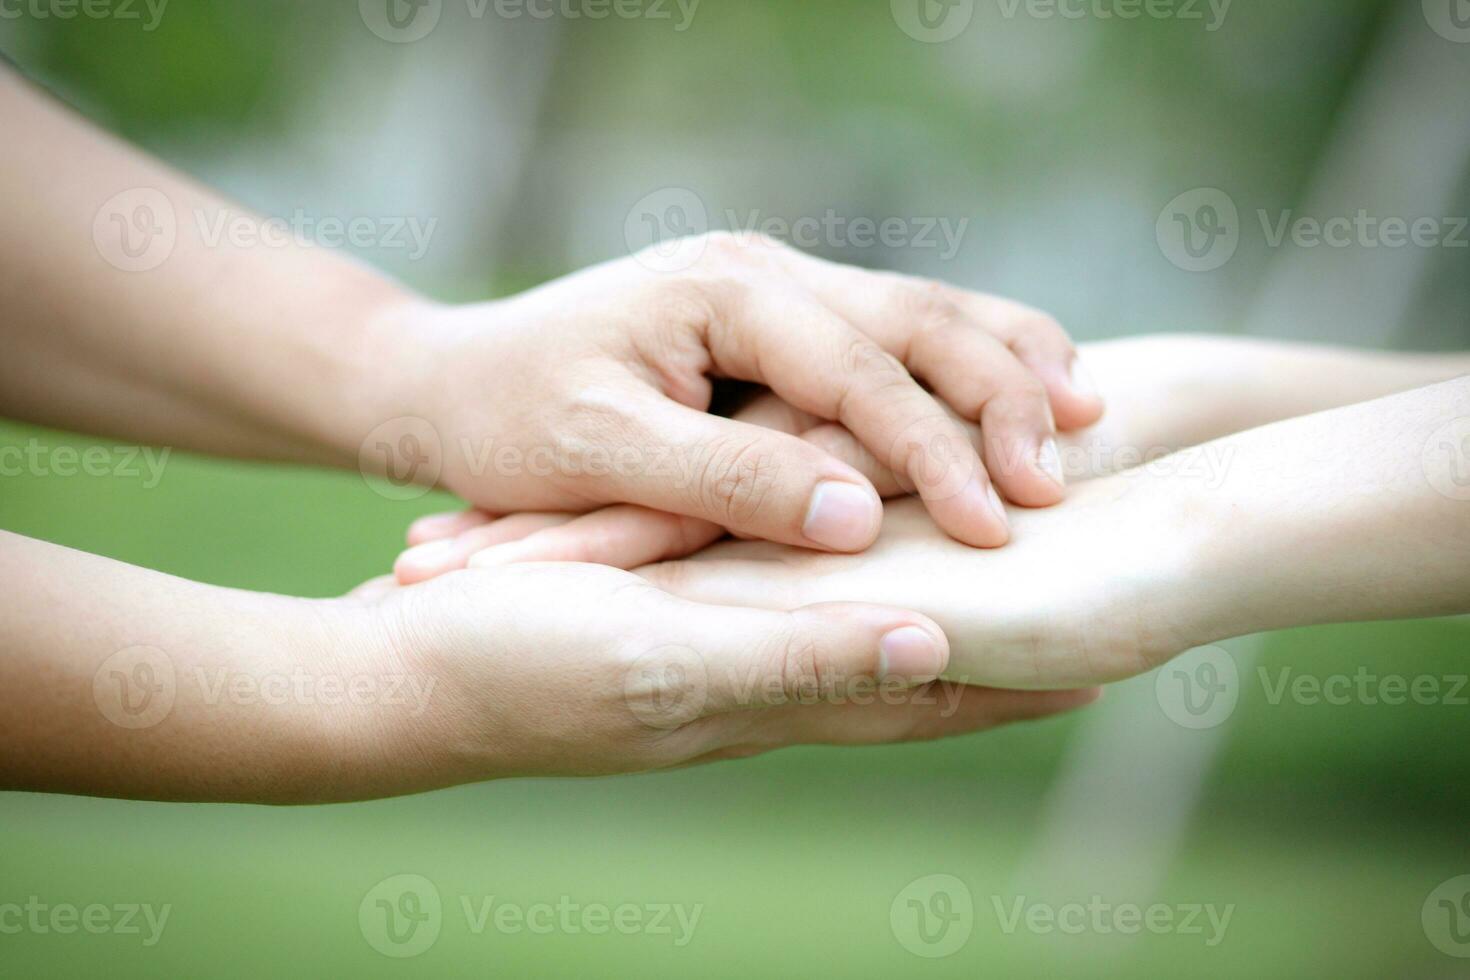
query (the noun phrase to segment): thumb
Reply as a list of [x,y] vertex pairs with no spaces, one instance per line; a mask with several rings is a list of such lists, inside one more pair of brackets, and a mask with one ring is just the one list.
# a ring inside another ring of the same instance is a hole
[[631,471],[619,466],[606,476],[605,493],[622,501],[709,521],[735,533],[796,546],[842,552],[862,551],[876,539],[882,520],[882,502],[870,482],[857,470],[797,436],[704,413],[665,399],[640,414],[643,422],[635,447],[648,463]]
[[804,701],[842,699],[878,682],[910,687],[937,679],[949,664],[949,645],[943,631],[932,620],[915,613],[889,607],[857,603],[827,603],[781,612],[729,607],[699,607],[720,640],[706,655],[707,681],[706,713],[730,712]]

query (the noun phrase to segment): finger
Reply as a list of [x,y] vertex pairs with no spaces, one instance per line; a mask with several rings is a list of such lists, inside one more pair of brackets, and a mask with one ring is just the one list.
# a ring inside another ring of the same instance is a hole
[[414,584],[465,567],[472,556],[489,547],[524,537],[542,529],[570,521],[574,515],[562,514],[521,513],[475,527],[452,538],[432,541],[410,548],[399,555],[394,566],[394,575],[399,583],[405,585]]
[[[980,329],[1002,341],[1045,387],[1056,423],[1065,431],[1090,425],[1102,415],[1103,404],[1068,334],[1052,317],[1019,303],[942,283],[894,273],[878,273],[830,261],[787,248],[777,253],[779,261],[824,303],[895,354],[906,349],[914,325],[948,317],[956,310]],[[974,371],[984,364],[970,357],[961,366]]]
[[949,664],[949,643],[934,621],[915,613],[883,606],[853,603],[828,603],[785,612],[726,607],[689,606],[706,627],[703,650],[695,650],[704,664],[707,714],[775,706],[818,697],[825,691],[841,691],[858,678],[889,680],[910,684],[926,683],[938,677]]
[[1008,499],[1026,506],[1049,506],[1062,500],[1065,484],[1048,391],[1038,376],[1001,340],[956,302],[962,292],[934,282],[893,274],[881,275],[795,253],[786,261],[816,296],[890,352],[898,354],[909,370],[932,386],[936,393],[963,417],[982,423],[985,470]]
[[493,520],[495,516],[476,507],[459,511],[429,515],[416,519],[409,527],[407,533],[407,544],[412,547],[432,541],[455,537],[465,531]]
[[937,523],[953,536],[975,546],[999,546],[1009,538],[1004,509],[973,446],[939,404],[898,361],[852,325],[801,291],[769,287],[742,291],[737,299],[725,295],[723,320],[742,324],[745,330],[711,338],[716,362],[733,375],[763,382],[795,408],[844,424],[877,458],[915,487]]
[[876,539],[882,519],[881,500],[860,473],[796,436],[710,415],[661,398],[642,407],[634,406],[627,413],[626,444],[642,452],[658,446],[660,466],[639,467],[635,473],[617,467],[600,477],[606,497],[704,520],[734,531],[777,542],[841,552],[861,551]]
[[972,318],[1005,343],[1014,353],[1045,385],[1058,427],[1065,432],[1092,425],[1102,417],[1105,405],[1097,387],[1069,335],[1054,318],[1029,307],[1002,298],[956,289],[952,293],[953,301]]
[[522,562],[571,562],[594,563],[629,569],[653,562],[686,556],[719,539],[726,532],[717,525],[695,518],[667,513],[633,505],[615,505],[480,551],[468,560],[468,568],[484,567]]
[[962,316],[916,326],[910,342],[908,362],[962,417],[979,421],[987,471],[1009,500],[1027,506],[1051,506],[1065,496],[1065,483],[1047,392],[1035,375],[1020,362],[1004,344]]

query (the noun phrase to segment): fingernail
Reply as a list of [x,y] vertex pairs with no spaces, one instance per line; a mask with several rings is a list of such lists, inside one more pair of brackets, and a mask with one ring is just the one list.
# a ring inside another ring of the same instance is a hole
[[827,481],[819,484],[813,493],[803,527],[803,534],[812,542],[837,551],[850,552],[860,550],[868,546],[874,538],[881,511],[881,505],[872,492],[855,484],[837,481]]
[[1078,396],[1089,399],[1095,399],[1099,397],[1097,386],[1090,372],[1079,358],[1073,358],[1070,370],[1070,386]]
[[1009,523],[1004,505],[993,483],[987,486],[989,504],[1003,526],[1009,529]]
[[899,678],[921,684],[938,678],[944,668],[944,652],[941,643],[928,631],[918,627],[906,626],[891,631],[884,635],[880,643],[880,678]]
[[1066,487],[1066,480],[1058,447],[1055,438],[1048,438],[1042,442],[1036,456],[1036,462],[1039,469],[1060,486]]
[[444,539],[428,542],[409,549],[400,554],[395,567],[411,567],[417,570],[436,570],[446,565],[458,564],[457,548],[455,539]]

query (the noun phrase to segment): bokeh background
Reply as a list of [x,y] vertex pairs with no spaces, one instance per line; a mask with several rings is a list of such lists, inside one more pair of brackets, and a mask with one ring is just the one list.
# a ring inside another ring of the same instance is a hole
[[[824,235],[811,249],[846,262],[918,272],[1017,297],[1056,313],[1079,340],[1167,330],[1200,330],[1429,351],[1470,347],[1470,250],[1454,246],[1453,218],[1470,212],[1470,2],[1450,0],[1180,0],[1127,20],[1128,0],[1040,5],[998,0],[644,1],[594,21],[595,0],[533,5],[434,0],[392,28],[385,1],[178,0],[162,6],[103,4],[92,17],[55,0],[0,4],[0,51],[94,120],[269,215],[433,221],[423,254],[387,243],[358,251],[412,286],[446,299],[504,294],[641,245],[637,237],[776,218],[899,219],[908,241],[870,244],[851,231]],[[688,772],[602,780],[501,782],[376,803],[314,808],[167,805],[20,794],[0,796],[0,902],[170,904],[170,919],[156,946],[125,935],[0,934],[0,975],[747,976],[1470,976],[1470,961],[1447,956],[1430,892],[1470,869],[1470,706],[1271,703],[1255,670],[1458,678],[1470,671],[1470,623],[1448,620],[1306,630],[1227,643],[1243,680],[1229,722],[1193,730],[1165,716],[1152,675],[1121,686],[1086,714],[933,745],[863,750],[806,749]],[[172,455],[162,479],[0,477],[0,527],[194,579],[298,595],[333,596],[388,567],[410,518],[453,505],[448,499],[385,500],[358,477]],[[692,942],[677,948],[668,936],[472,932],[460,897],[502,901],[702,905]],[[1068,935],[1002,927],[1016,896],[1054,908],[1069,901],[1233,907],[1226,934]],[[400,873],[426,877],[444,901],[439,940],[414,958],[384,957],[359,927],[359,903],[380,880]],[[1292,217],[1440,218],[1447,241],[1406,247],[1273,245],[1265,226]],[[950,874],[974,902],[969,937],[948,957],[904,931],[911,882]],[[115,444],[0,422],[0,443]],[[963,227],[956,249],[927,243],[924,227]]]

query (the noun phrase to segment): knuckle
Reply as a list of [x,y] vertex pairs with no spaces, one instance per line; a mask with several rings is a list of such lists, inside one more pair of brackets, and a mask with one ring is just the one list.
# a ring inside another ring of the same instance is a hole
[[770,675],[778,680],[783,697],[788,701],[805,702],[816,700],[832,681],[830,669],[815,638],[793,624],[783,629],[770,639],[767,656]]
[[843,350],[840,363],[846,374],[865,378],[865,384],[879,388],[908,384],[912,381],[907,370],[898,359],[865,336],[859,336],[851,339]]
[[779,462],[759,440],[727,440],[714,443],[704,466],[700,486],[708,512],[717,515],[727,524],[746,525],[757,516],[776,487],[779,475]]
[[983,411],[982,425],[1027,425],[1046,420],[1048,416],[1046,392],[1039,382],[1028,380],[1008,386],[989,401]]
[[924,329],[942,329],[960,324],[965,320],[964,313],[955,299],[953,289],[946,284],[936,280],[909,277],[902,280],[902,285],[896,293],[901,314]]

